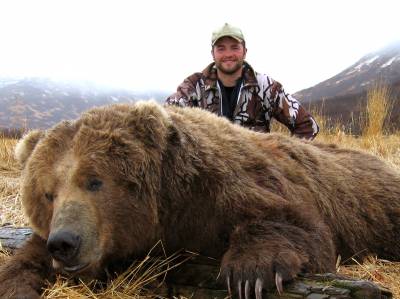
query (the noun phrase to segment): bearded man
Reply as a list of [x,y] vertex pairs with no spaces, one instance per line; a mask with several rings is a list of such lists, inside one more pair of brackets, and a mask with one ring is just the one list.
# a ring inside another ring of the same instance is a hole
[[166,99],[166,104],[193,107],[200,107],[227,118],[233,122],[255,131],[270,132],[271,119],[274,118],[286,126],[292,134],[300,138],[313,139],[318,134],[319,128],[315,120],[294,97],[285,92],[281,84],[267,75],[256,72],[245,60],[247,49],[243,33],[240,29],[225,22],[225,25],[212,33],[211,46],[211,52],[214,62],[209,65],[201,72],[197,72],[188,77],[178,86],[177,91]]

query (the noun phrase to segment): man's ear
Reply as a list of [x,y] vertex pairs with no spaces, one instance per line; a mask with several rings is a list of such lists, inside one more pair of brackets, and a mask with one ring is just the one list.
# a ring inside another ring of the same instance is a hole
[[17,160],[20,164],[22,168],[25,166],[26,162],[30,156],[40,139],[45,135],[45,131],[36,130],[34,130],[29,132],[21,138],[15,147],[14,154]]

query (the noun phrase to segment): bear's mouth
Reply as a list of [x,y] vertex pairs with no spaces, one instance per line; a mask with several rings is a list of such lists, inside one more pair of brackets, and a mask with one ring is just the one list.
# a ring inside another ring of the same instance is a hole
[[82,263],[84,264],[80,264],[71,266],[64,266],[63,269],[65,271],[71,274],[71,273],[75,273],[84,269],[90,264],[88,263]]
[[89,266],[89,263],[84,263],[73,265],[66,265],[61,262],[54,259],[53,259],[52,263],[54,269],[59,271],[61,272],[65,272],[69,274],[79,272],[85,269]]

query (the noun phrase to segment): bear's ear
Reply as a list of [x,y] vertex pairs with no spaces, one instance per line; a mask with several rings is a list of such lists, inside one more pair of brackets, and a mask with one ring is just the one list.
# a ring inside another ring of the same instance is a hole
[[153,146],[162,146],[167,136],[171,126],[172,126],[172,122],[168,113],[165,108],[153,101],[139,101],[135,103],[129,122],[131,128],[134,128],[135,135],[141,139],[144,143]]
[[31,131],[25,135],[23,137],[17,144],[14,151],[15,157],[22,167],[24,167],[26,162],[33,151],[36,145],[43,136],[44,136],[45,132],[43,131],[38,130],[34,130],[32,131]]
[[174,146],[179,146],[182,144],[182,140],[181,133],[177,127],[173,124],[171,123],[169,127],[168,138],[169,145],[170,144]]

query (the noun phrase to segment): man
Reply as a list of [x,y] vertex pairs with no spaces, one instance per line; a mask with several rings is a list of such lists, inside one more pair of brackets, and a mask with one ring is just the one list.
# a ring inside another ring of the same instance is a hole
[[177,91],[166,100],[166,104],[193,107],[197,106],[227,118],[236,123],[257,131],[270,132],[270,122],[272,117],[287,126],[291,133],[301,138],[312,139],[317,135],[319,128],[315,120],[300,104],[295,98],[284,92],[281,84],[266,75],[257,73],[245,60],[247,51],[242,31],[238,28],[225,23],[223,27],[213,32],[212,37],[212,48],[211,52],[214,62],[207,66],[202,72],[195,73],[187,78],[178,86]]

